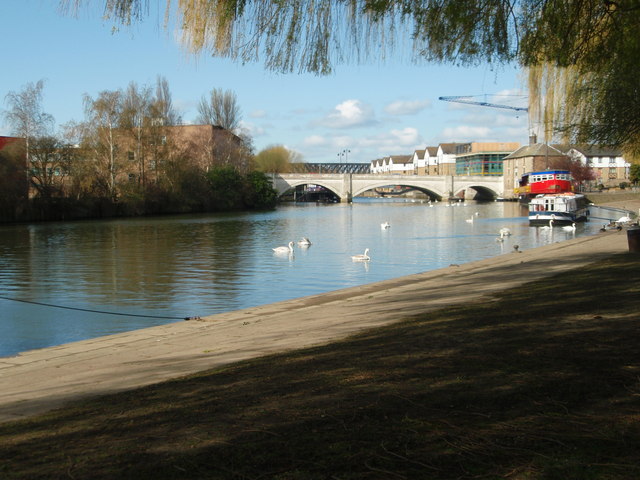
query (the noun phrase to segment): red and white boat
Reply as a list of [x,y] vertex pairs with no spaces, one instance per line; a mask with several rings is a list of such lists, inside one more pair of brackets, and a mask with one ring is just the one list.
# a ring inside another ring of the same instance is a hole
[[554,194],[574,192],[572,177],[568,170],[543,170],[545,171],[532,172],[522,175],[521,179],[517,188],[514,189],[521,202],[527,202],[538,195]]

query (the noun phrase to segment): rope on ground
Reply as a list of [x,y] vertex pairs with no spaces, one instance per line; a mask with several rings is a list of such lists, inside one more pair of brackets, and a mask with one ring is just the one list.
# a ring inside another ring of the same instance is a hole
[[195,320],[200,318],[198,317],[179,317],[167,316],[151,315],[135,314],[115,312],[97,310],[74,307],[64,306],[32,301],[18,299],[2,296],[0,296],[0,299],[17,302],[48,307],[55,308],[101,314],[120,316],[124,316],[144,318],[149,318],[169,320]]

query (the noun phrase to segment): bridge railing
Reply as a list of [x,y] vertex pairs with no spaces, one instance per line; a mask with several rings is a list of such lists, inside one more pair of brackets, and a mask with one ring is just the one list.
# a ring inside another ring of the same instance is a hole
[[290,173],[298,173],[302,174],[306,173],[321,174],[342,174],[346,173],[359,174],[365,174],[370,173],[370,163],[304,163],[292,163],[290,166]]

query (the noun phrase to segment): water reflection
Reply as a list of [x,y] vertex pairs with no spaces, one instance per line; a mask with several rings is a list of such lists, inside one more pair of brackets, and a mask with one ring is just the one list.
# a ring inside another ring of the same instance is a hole
[[[0,355],[174,321],[190,316],[206,315],[304,296],[425,271],[511,252],[516,244],[522,250],[598,231],[599,223],[577,225],[576,231],[566,232],[559,228],[548,232],[528,226],[526,214],[518,204],[497,202],[451,206],[392,201],[359,200],[352,205],[308,205],[284,206],[273,212],[185,216],[108,221],[2,226],[0,232]],[[294,241],[293,253],[277,256],[271,249]],[[6,298],[83,309],[69,310],[11,301]],[[370,262],[354,262],[350,257],[369,248]],[[511,229],[512,235],[496,241],[503,227]],[[297,245],[302,236],[313,240],[310,246]],[[111,311],[120,315],[92,313],[83,310]],[[384,222],[389,222],[390,228],[380,228]]]

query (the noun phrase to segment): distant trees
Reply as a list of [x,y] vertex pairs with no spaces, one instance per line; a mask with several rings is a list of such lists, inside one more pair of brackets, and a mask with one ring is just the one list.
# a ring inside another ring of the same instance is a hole
[[[0,213],[3,219],[13,218],[11,212],[17,213],[20,201],[27,206],[27,178],[31,185],[33,218],[69,218],[67,209],[86,216],[123,215],[151,213],[229,210],[248,208],[272,208],[275,204],[275,193],[267,177],[252,171],[252,139],[240,129],[240,110],[234,93],[217,90],[212,91],[209,101],[211,117],[200,117],[209,125],[180,125],[182,119],[173,104],[167,80],[159,75],[153,88],[132,82],[124,89],[101,91],[94,97],[87,95],[83,98],[85,113],[83,121],[65,124],[63,134],[52,134],[53,117],[42,111],[43,81],[26,85],[21,92],[10,92],[5,99],[10,107],[6,114],[16,136],[25,139],[3,149],[0,158]],[[237,130],[238,135],[218,124]]]
[[278,173],[288,173],[291,169],[291,164],[301,160],[301,155],[297,152],[288,149],[281,145],[275,145],[267,148],[259,152],[254,158],[254,164],[256,169],[261,172]]

